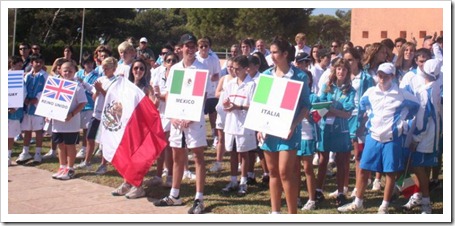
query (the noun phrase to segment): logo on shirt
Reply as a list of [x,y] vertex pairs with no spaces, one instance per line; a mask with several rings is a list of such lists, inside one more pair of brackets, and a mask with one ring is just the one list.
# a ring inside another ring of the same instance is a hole
[[114,99],[111,103],[107,103],[105,108],[104,113],[102,116],[102,123],[105,128],[106,129],[112,132],[118,131],[118,130],[122,128],[122,124],[121,119],[123,107],[121,103],[121,102],[116,101]]
[[55,99],[66,102],[71,102],[73,96],[77,86],[77,83],[70,82],[66,80],[55,78],[49,78],[47,81],[43,91],[43,95],[50,98]]

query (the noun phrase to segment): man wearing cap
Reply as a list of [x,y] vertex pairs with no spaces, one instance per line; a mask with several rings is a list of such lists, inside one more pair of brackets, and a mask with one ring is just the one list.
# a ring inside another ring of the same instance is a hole
[[151,60],[155,61],[156,59],[154,54],[152,50],[148,46],[148,42],[147,38],[143,37],[140,39],[140,43],[138,47],[136,48],[137,52],[137,57],[140,58],[140,56],[146,53],[147,53],[150,59]]
[[[206,172],[204,157],[204,151],[207,146],[204,114],[201,108],[201,117],[199,121],[193,121],[177,119],[171,119],[172,126],[170,131],[169,144],[172,149],[174,162],[173,169],[173,181],[169,196],[163,198],[154,203],[155,206],[171,206],[182,205],[182,200],[179,195],[186,157],[186,148],[194,153],[194,157],[196,169],[196,193],[193,206],[189,209],[188,213],[193,214],[199,214],[204,211],[203,194]],[[164,92],[168,92],[171,86],[172,77],[174,69],[208,69],[205,65],[196,60],[197,40],[195,36],[190,34],[184,34],[181,38],[179,43],[182,47],[183,58],[180,62],[171,67],[168,79],[166,85],[169,89]],[[209,90],[209,84],[207,81],[206,90]]]
[[393,64],[389,63],[383,63],[378,68],[378,84],[368,89],[361,98],[359,104],[359,115],[363,115],[368,109],[369,113],[360,126],[359,130],[367,129],[367,135],[365,139],[365,145],[360,162],[360,176],[361,180],[356,181],[357,194],[354,201],[338,208],[338,212],[357,212],[363,209],[363,200],[369,172],[380,172],[386,174],[386,182],[383,200],[378,210],[378,214],[384,214],[388,213],[388,207],[391,200],[395,183],[396,173],[403,170],[406,164],[403,158],[402,147],[403,135],[408,132],[409,126],[406,120],[412,118],[414,113],[418,110],[420,106],[417,98],[407,91],[399,88],[397,84],[392,81],[396,70]]

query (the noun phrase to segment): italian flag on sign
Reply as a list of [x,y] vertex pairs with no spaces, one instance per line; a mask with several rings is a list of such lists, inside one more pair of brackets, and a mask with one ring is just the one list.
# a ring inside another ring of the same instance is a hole
[[194,121],[200,121],[202,117],[203,113],[204,96],[206,91],[206,87],[208,79],[208,70],[192,69],[174,69],[170,71],[169,79],[170,77],[170,84],[168,84],[168,96],[166,104],[165,117],[170,118]]
[[261,75],[258,80],[258,83],[246,118],[245,127],[251,129],[276,136],[286,138],[289,132],[303,86],[303,82],[270,76],[268,75]]

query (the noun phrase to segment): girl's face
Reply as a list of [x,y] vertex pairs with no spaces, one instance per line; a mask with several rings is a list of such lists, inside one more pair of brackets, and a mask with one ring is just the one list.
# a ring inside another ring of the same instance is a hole
[[381,63],[386,62],[388,54],[387,53],[387,48],[383,46],[382,46],[376,54],[375,57],[375,61],[380,64]]
[[71,49],[66,48],[64,51],[64,57],[68,59],[71,58],[72,54],[73,53],[69,50]]
[[104,64],[103,66],[102,64],[102,68],[103,70],[105,75],[109,78],[113,76],[116,69],[116,68],[112,66],[114,65],[108,65]]
[[138,80],[142,79],[143,75],[144,77],[146,67],[145,66],[145,65],[140,62],[136,62],[132,65],[133,71],[132,70],[134,78],[134,79],[138,81]]
[[345,66],[340,66],[342,65],[335,67],[336,72],[335,74],[337,78],[337,81],[343,82],[344,84],[345,78],[346,80],[348,70],[347,70]]
[[415,50],[411,47],[406,47],[406,49],[404,51],[404,59],[407,60],[412,60],[414,58]]
[[318,59],[317,55],[319,50],[319,48],[318,47],[314,47],[311,54],[312,54],[312,55],[314,59]]
[[61,67],[61,76],[65,79],[72,80],[74,77],[76,70],[75,72],[75,67],[70,63],[64,63]]
[[282,62],[286,62],[287,60],[287,52],[283,52],[275,45],[271,45],[270,50],[270,52],[272,57],[272,61],[273,61],[275,65],[277,65]]
[[233,64],[232,60],[229,60],[227,63],[227,70],[230,75],[235,76],[235,73],[233,68]]
[[347,62],[349,62],[351,69],[351,71],[356,71],[354,70],[358,69],[358,63],[359,63],[357,59],[356,59],[349,53],[345,53],[343,57]]
[[177,63],[177,59],[172,55],[167,56],[164,60],[164,64],[167,69],[168,69],[172,66]]

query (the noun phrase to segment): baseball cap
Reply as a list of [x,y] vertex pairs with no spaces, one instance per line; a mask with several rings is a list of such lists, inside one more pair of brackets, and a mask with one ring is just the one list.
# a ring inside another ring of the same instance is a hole
[[181,36],[180,40],[180,44],[185,44],[190,42],[197,43],[197,40],[195,36],[191,34],[185,34]]
[[395,74],[395,66],[391,63],[387,62],[385,63],[381,63],[383,64],[379,65],[377,72],[381,71],[386,74],[389,75]]
[[147,44],[148,40],[144,37],[143,36],[140,40],[140,42],[146,42]]
[[299,52],[295,58],[296,60],[296,62],[309,61],[311,60],[309,54],[305,52]]
[[418,70],[418,73],[432,77],[436,79],[437,79],[441,72],[441,61],[440,61],[436,59],[428,59],[424,64],[423,69],[422,71]]

